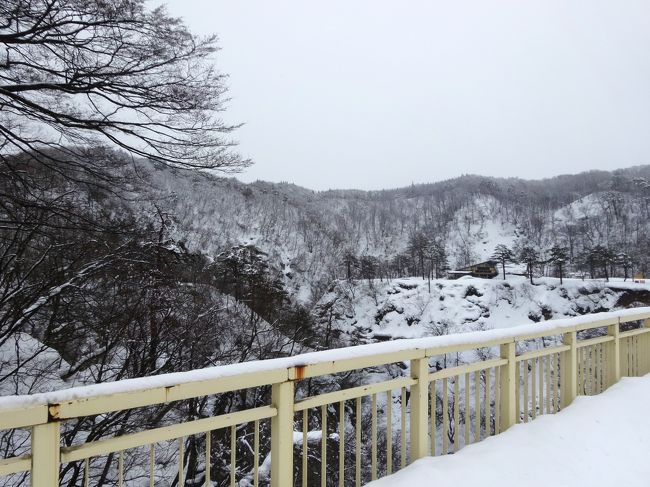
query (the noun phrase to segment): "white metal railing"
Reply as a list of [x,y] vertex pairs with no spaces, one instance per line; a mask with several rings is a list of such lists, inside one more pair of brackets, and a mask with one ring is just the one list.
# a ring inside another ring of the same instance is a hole
[[[425,455],[445,454],[543,414],[556,413],[580,394],[598,394],[625,375],[635,376],[650,373],[650,308],[639,308],[504,329],[384,343],[313,353],[289,358],[248,363],[90,386],[31,396],[0,397],[0,430],[30,430],[28,453],[0,460],[0,476],[24,475],[18,480],[39,487],[59,486],[61,466],[79,462],[83,485],[98,484],[93,475],[93,460],[100,457],[116,458],[115,475],[100,477],[107,483],[122,485],[129,483],[130,459],[137,455],[138,480],[148,477],[149,486],[159,482],[161,469],[170,467],[155,460],[162,445],[177,445],[174,482],[184,486],[188,460],[186,446],[190,437],[202,442],[204,485],[245,485],[281,487],[297,485],[357,485],[390,473]],[[270,403],[234,412],[65,446],[61,446],[61,427],[71,420],[241,390],[271,386]],[[364,370],[362,385],[296,398],[296,387],[311,379],[330,378],[335,385],[337,374]],[[214,471],[212,451],[217,440],[229,448],[229,472]],[[408,364],[407,374],[387,379],[376,368],[391,364]],[[238,469],[237,450],[242,441],[253,455],[249,470]],[[262,452],[261,442],[270,422],[270,452]]]

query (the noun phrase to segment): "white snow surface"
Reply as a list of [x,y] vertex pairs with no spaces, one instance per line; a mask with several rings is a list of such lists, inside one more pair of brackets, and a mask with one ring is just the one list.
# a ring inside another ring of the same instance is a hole
[[[60,372],[67,364],[55,350],[45,346],[27,333],[16,333],[0,346],[0,368],[7,377],[0,384],[0,396],[4,396],[29,393],[33,394],[71,387],[60,377]],[[20,368],[24,366],[25,357],[34,357],[28,362],[29,374],[19,374]]]
[[479,344],[486,341],[501,340],[506,341],[522,335],[545,333],[552,335],[571,330],[577,325],[603,319],[616,319],[650,312],[650,306],[610,312],[596,313],[576,317],[553,320],[507,328],[503,328],[413,339],[402,339],[302,354],[291,357],[218,366],[183,372],[123,380],[30,395],[16,395],[0,397],[0,410],[15,409],[48,404],[55,404],[105,395],[139,391],[160,387],[169,387],[183,383],[211,380],[245,374],[257,373],[325,362],[330,362],[394,352],[450,346]]
[[[469,204],[455,215],[452,233],[449,244],[452,258],[460,247],[470,246],[470,254],[473,261],[485,261],[490,259],[496,246],[500,244],[512,247],[518,235],[516,226],[499,217],[499,209],[500,203],[494,197],[486,196],[478,196]],[[460,267],[464,266],[458,260],[451,258]]]
[[418,460],[402,471],[369,484],[372,487],[472,486],[527,487],[572,487],[588,485],[593,487],[619,485],[628,487],[647,486],[650,478],[650,463],[647,458],[647,452],[650,447],[650,423],[647,419],[647,405],[650,400],[650,375],[639,378],[625,378],[600,395],[588,397],[580,396],[567,408],[555,415],[544,415],[527,424],[516,425],[503,433],[462,449],[456,454]]
[[509,276],[507,280],[497,279],[480,279],[466,276],[457,280],[437,279],[430,281],[420,278],[405,278],[388,281],[338,281],[319,302],[324,320],[329,320],[332,313],[335,317],[333,327],[351,336],[360,336],[367,341],[391,340],[460,333],[481,329],[506,328],[519,325],[616,309],[620,297],[627,290],[648,291],[649,285],[630,282],[604,282],[595,280],[565,279],[562,284],[556,278],[537,278],[532,286],[525,277]]
[[[603,212],[607,206],[606,198],[604,196],[606,192],[595,192],[572,202],[568,205],[557,210],[553,216],[554,220],[558,223],[569,221],[577,221],[592,218],[602,218]],[[626,196],[618,192],[623,199]]]

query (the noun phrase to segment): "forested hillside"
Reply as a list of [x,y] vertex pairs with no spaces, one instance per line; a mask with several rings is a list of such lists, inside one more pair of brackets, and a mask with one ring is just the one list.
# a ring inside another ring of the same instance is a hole
[[235,180],[183,175],[165,170],[152,171],[155,188],[160,188],[160,205],[168,211],[172,221],[171,235],[192,251],[213,255],[237,245],[253,246],[268,254],[269,261],[281,274],[287,289],[301,304],[317,301],[326,286],[335,277],[376,278],[434,274],[443,277],[445,268],[463,267],[491,256],[498,244],[508,245],[513,251],[529,245],[539,254],[534,267],[536,273],[555,275],[556,270],[548,261],[547,251],[555,245],[566,248],[565,271],[596,277],[601,275],[602,266],[588,255],[590,250],[600,246],[613,252],[606,260],[607,272],[622,276],[635,270],[646,273],[650,249],[650,229],[647,225],[650,167],[641,166],[611,173],[598,171],[540,181],[466,176],[443,182],[378,192],[348,191],[313,192],[290,184],[253,183],[246,185]]
[[[3,230],[3,339],[24,331],[58,350],[78,371],[105,360],[119,345],[119,336],[139,336],[135,357],[125,359],[131,370],[97,375],[102,379],[149,374],[254,358],[249,350],[241,357],[224,350],[224,343],[188,352],[178,349],[175,327],[195,333],[212,334],[215,326],[224,326],[245,336],[259,323],[273,324],[278,333],[290,336],[288,350],[295,351],[295,343],[310,347],[324,346],[304,338],[314,336],[309,329],[314,323],[313,308],[336,279],[391,279],[411,276],[442,277],[447,267],[461,267],[490,257],[498,244],[511,246],[515,260],[517,247],[533,247],[539,256],[532,266],[535,275],[557,275],[559,268],[547,252],[554,246],[564,246],[567,256],[561,263],[564,274],[588,278],[646,272],[650,241],[648,210],[650,167],[558,177],[544,182],[465,176],[454,180],[379,192],[343,191],[314,192],[290,184],[248,183],[141,162],[136,169],[125,161],[111,166],[112,176],[118,183],[111,189],[88,174],[74,180],[63,166],[57,171],[39,173],[39,185],[50,207],[4,207],[8,218],[36,224],[35,234],[19,227]],[[612,249],[609,261],[590,260],[591,249]],[[2,189],[12,203],[22,198],[7,178]],[[29,173],[30,161],[17,162],[16,168]],[[511,271],[522,272],[522,267],[507,263]],[[167,349],[166,338],[174,342],[174,350]],[[282,347],[273,346],[274,353],[285,353]]]

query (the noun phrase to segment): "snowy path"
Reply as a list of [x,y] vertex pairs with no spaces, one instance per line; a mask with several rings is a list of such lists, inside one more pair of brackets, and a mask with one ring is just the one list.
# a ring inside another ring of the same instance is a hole
[[650,415],[648,407],[650,403],[650,375],[640,378],[625,378],[599,396],[578,398],[571,406],[556,415],[543,416],[530,423],[517,425],[504,433],[463,449],[457,454],[419,460],[401,472],[367,485],[374,487],[467,486],[533,487],[622,486],[650,486]]

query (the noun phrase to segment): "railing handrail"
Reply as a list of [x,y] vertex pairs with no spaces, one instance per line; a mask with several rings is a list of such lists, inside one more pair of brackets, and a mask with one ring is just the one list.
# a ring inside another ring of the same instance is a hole
[[[83,460],[87,486],[91,457],[109,454],[118,455],[118,477],[123,478],[125,450],[149,444],[153,453],[155,443],[176,438],[178,442],[178,483],[183,485],[185,437],[205,433],[205,483],[209,484],[211,431],[230,427],[231,448],[231,483],[235,481],[237,424],[253,422],[254,433],[254,479],[259,475],[259,421],[270,421],[271,486],[291,486],[294,472],[294,415],[301,412],[303,430],[302,461],[303,485],[307,485],[307,443],[309,410],[320,409],[321,431],[327,431],[327,406],[338,402],[340,418],[345,416],[344,401],[355,400],[356,484],[360,485],[362,397],[372,396],[371,478],[377,478],[377,394],[388,394],[386,417],[391,417],[393,390],[400,390],[400,463],[405,466],[408,441],[410,462],[427,455],[429,442],[435,447],[435,407],[436,381],[442,390],[442,452],[448,452],[449,440],[447,433],[459,430],[459,378],[464,375],[465,445],[469,440],[470,395],[469,377],[474,375],[474,441],[481,441],[480,393],[483,388],[483,413],[487,423],[490,407],[494,412],[494,435],[520,421],[521,372],[524,379],[524,421],[528,418],[528,364],[531,364],[533,398],[536,391],[535,378],[539,375],[540,406],[544,384],[547,404],[552,390],[553,413],[570,404],[578,394],[578,384],[589,385],[589,393],[597,393],[620,379],[623,367],[627,374],[650,373],[650,306],[555,320],[506,328],[415,339],[408,339],[315,352],[284,358],[213,367],[193,371],[125,380],[26,396],[6,396],[0,399],[0,429],[31,428],[30,454],[0,459],[0,476],[29,471],[34,487],[57,487],[60,464]],[[251,388],[271,385],[270,403],[255,408],[180,422],[132,433],[61,447],[62,422],[67,419],[84,417]],[[296,398],[295,382],[299,380],[408,361],[410,376],[370,383],[304,398]],[[477,362],[431,370],[431,358],[451,353],[484,349],[498,347],[497,359],[490,353],[479,353]],[[541,337],[557,337],[537,350],[527,350],[517,355],[517,343]],[[344,430],[340,425],[339,479],[344,479]],[[321,479],[325,479],[327,442],[324,436],[321,442]],[[642,328],[621,332],[620,324],[643,320]],[[578,331],[606,328],[605,335],[580,337]],[[448,397],[450,380],[453,385],[454,406],[452,419]],[[154,485],[154,458],[151,452],[149,472],[150,485]],[[493,381],[494,404],[490,403],[490,376]],[[532,418],[536,413],[536,400],[532,398]],[[393,441],[387,421],[387,442]],[[541,375],[544,361],[546,365],[546,382]],[[406,427],[407,403],[409,420],[408,435]],[[428,432],[430,410],[432,431]],[[459,441],[454,437],[454,451]],[[392,451],[388,442],[387,455]]]
[[[77,387],[30,395],[0,396],[0,429],[32,426],[45,423],[52,419],[67,419],[156,404],[255,387],[403,361],[422,358],[476,348],[490,347],[547,336],[561,335],[568,332],[599,328],[626,322],[650,319],[650,307],[597,313],[505,328],[466,332],[440,336],[399,340],[312,352],[289,357],[254,361],[159,375]],[[115,408],[94,407],[93,401],[108,396],[123,396],[126,401],[115,401]]]

